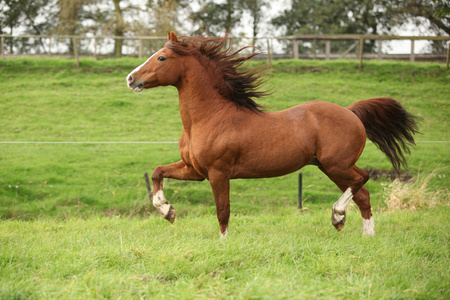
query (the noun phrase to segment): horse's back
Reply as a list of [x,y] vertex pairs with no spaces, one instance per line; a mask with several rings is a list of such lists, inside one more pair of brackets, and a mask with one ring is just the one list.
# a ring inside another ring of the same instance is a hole
[[239,162],[234,173],[234,178],[266,177],[277,176],[292,172],[308,164],[317,164],[317,159],[322,163],[321,158],[325,161],[334,154],[339,157],[350,156],[352,161],[358,158],[365,144],[365,132],[362,124],[354,113],[344,107],[330,103],[318,101],[314,101],[301,104],[285,110],[266,113],[248,119],[245,127],[250,134],[245,134],[242,130],[239,135]]
[[358,117],[351,111],[345,107],[333,103],[318,101],[313,101],[304,103],[292,108],[294,112],[295,110],[307,111],[314,123],[314,129],[316,132],[316,155],[320,163],[325,163],[329,160],[335,161],[339,161],[338,157],[342,157],[342,165],[351,165],[355,163],[361,154],[364,148],[366,139],[366,134],[364,126]]

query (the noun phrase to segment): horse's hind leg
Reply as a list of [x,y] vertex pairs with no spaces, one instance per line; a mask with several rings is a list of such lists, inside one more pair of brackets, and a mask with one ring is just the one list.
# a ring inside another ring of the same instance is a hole
[[358,206],[360,210],[362,218],[363,224],[363,234],[370,235],[374,235],[374,222],[371,211],[370,198],[368,190],[364,187],[361,187],[361,188],[356,194],[353,198],[353,199]]
[[332,213],[332,223],[339,232],[344,227],[347,207],[352,197],[360,209],[363,219],[363,225],[364,234],[374,234],[374,226],[371,211],[369,193],[363,186],[367,181],[370,176],[364,171],[354,165],[349,168],[344,170],[336,167],[325,169],[322,165],[320,168],[344,193],[333,206]]

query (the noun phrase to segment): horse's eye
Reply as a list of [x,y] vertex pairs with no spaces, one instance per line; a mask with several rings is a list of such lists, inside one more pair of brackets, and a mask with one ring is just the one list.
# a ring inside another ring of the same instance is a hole
[[161,62],[166,60],[167,59],[163,56],[160,56],[156,59]]

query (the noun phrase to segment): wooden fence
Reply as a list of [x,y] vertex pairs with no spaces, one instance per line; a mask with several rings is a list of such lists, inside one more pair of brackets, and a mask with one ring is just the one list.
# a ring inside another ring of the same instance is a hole
[[[450,41],[450,37],[438,36],[407,36],[375,35],[350,35],[310,35],[288,36],[280,38],[292,40],[292,48],[293,58],[295,59],[300,57],[298,51],[298,45],[299,41],[311,41],[313,46],[312,47],[313,59],[317,59],[315,50],[317,42],[321,40],[325,41],[325,54],[323,55],[325,59],[329,59],[333,56],[330,51],[331,47],[331,41],[342,40],[353,40],[354,42],[343,54],[334,55],[334,58],[345,58],[352,50],[356,48],[356,54],[360,64],[360,68],[362,68],[362,63],[364,58],[372,59],[375,58],[379,60],[386,58],[396,59],[400,58],[404,58],[404,55],[383,55],[382,50],[383,41],[402,40],[410,40],[410,48],[409,61],[414,62],[419,55],[415,53],[415,41],[422,40],[429,40]],[[377,43],[377,54],[364,54],[363,51],[364,40],[375,40]],[[430,59],[438,59],[442,57],[446,57],[447,70],[449,68],[450,52],[450,43],[447,43],[447,53],[440,55],[426,55]]]
[[[438,41],[450,41],[450,37],[438,36],[408,36],[374,35],[358,35],[348,34],[346,35],[302,35],[275,37],[266,37],[258,38],[260,44],[266,45],[266,56],[270,63],[272,59],[282,58],[307,59],[330,59],[349,58],[358,59],[361,69],[364,59],[408,59],[412,62],[419,60],[429,60],[446,61],[447,69],[449,68],[450,56],[450,43],[447,43],[447,53],[437,54],[415,54],[415,42],[419,40]],[[0,57],[5,58],[25,55],[26,56],[37,54],[23,54],[5,53],[5,39],[40,39],[42,47],[44,47],[43,40],[47,43],[47,50],[39,53],[38,55],[75,57],[78,66],[80,55],[86,56],[86,53],[80,54],[79,47],[80,41],[93,41],[91,48],[93,48],[87,56],[98,57],[101,49],[99,42],[106,39],[113,40],[120,39],[134,42],[133,45],[128,47],[134,48],[133,54],[127,54],[133,56],[137,55],[140,59],[145,55],[144,50],[144,42],[154,42],[159,41],[161,45],[167,37],[157,36],[123,37],[113,36],[73,36],[67,35],[55,36],[33,35],[0,35]],[[382,46],[384,41],[392,41],[395,40],[410,40],[410,53],[405,55],[382,53]],[[59,39],[70,40],[73,46],[73,53],[64,53],[52,52],[52,43]],[[274,40],[281,41],[289,41],[291,44],[291,53],[274,54],[272,44]],[[331,53],[331,43],[335,41],[353,41],[348,49],[341,53]],[[372,40],[377,42],[377,53],[364,53],[364,41]],[[299,43],[304,41],[312,43],[310,54],[303,54],[299,53]],[[318,51],[318,41],[325,41],[325,51]],[[233,43],[243,38],[232,38],[229,43]]]

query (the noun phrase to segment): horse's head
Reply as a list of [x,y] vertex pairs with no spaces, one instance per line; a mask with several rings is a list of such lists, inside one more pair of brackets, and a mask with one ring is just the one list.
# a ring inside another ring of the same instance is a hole
[[[140,92],[144,89],[152,88],[158,86],[173,85],[177,83],[180,77],[180,66],[178,61],[176,58],[180,56],[165,46],[155,53],[144,63],[133,70],[127,77],[127,83],[128,87],[136,92]],[[168,43],[178,43],[177,35],[173,32],[168,33]]]

